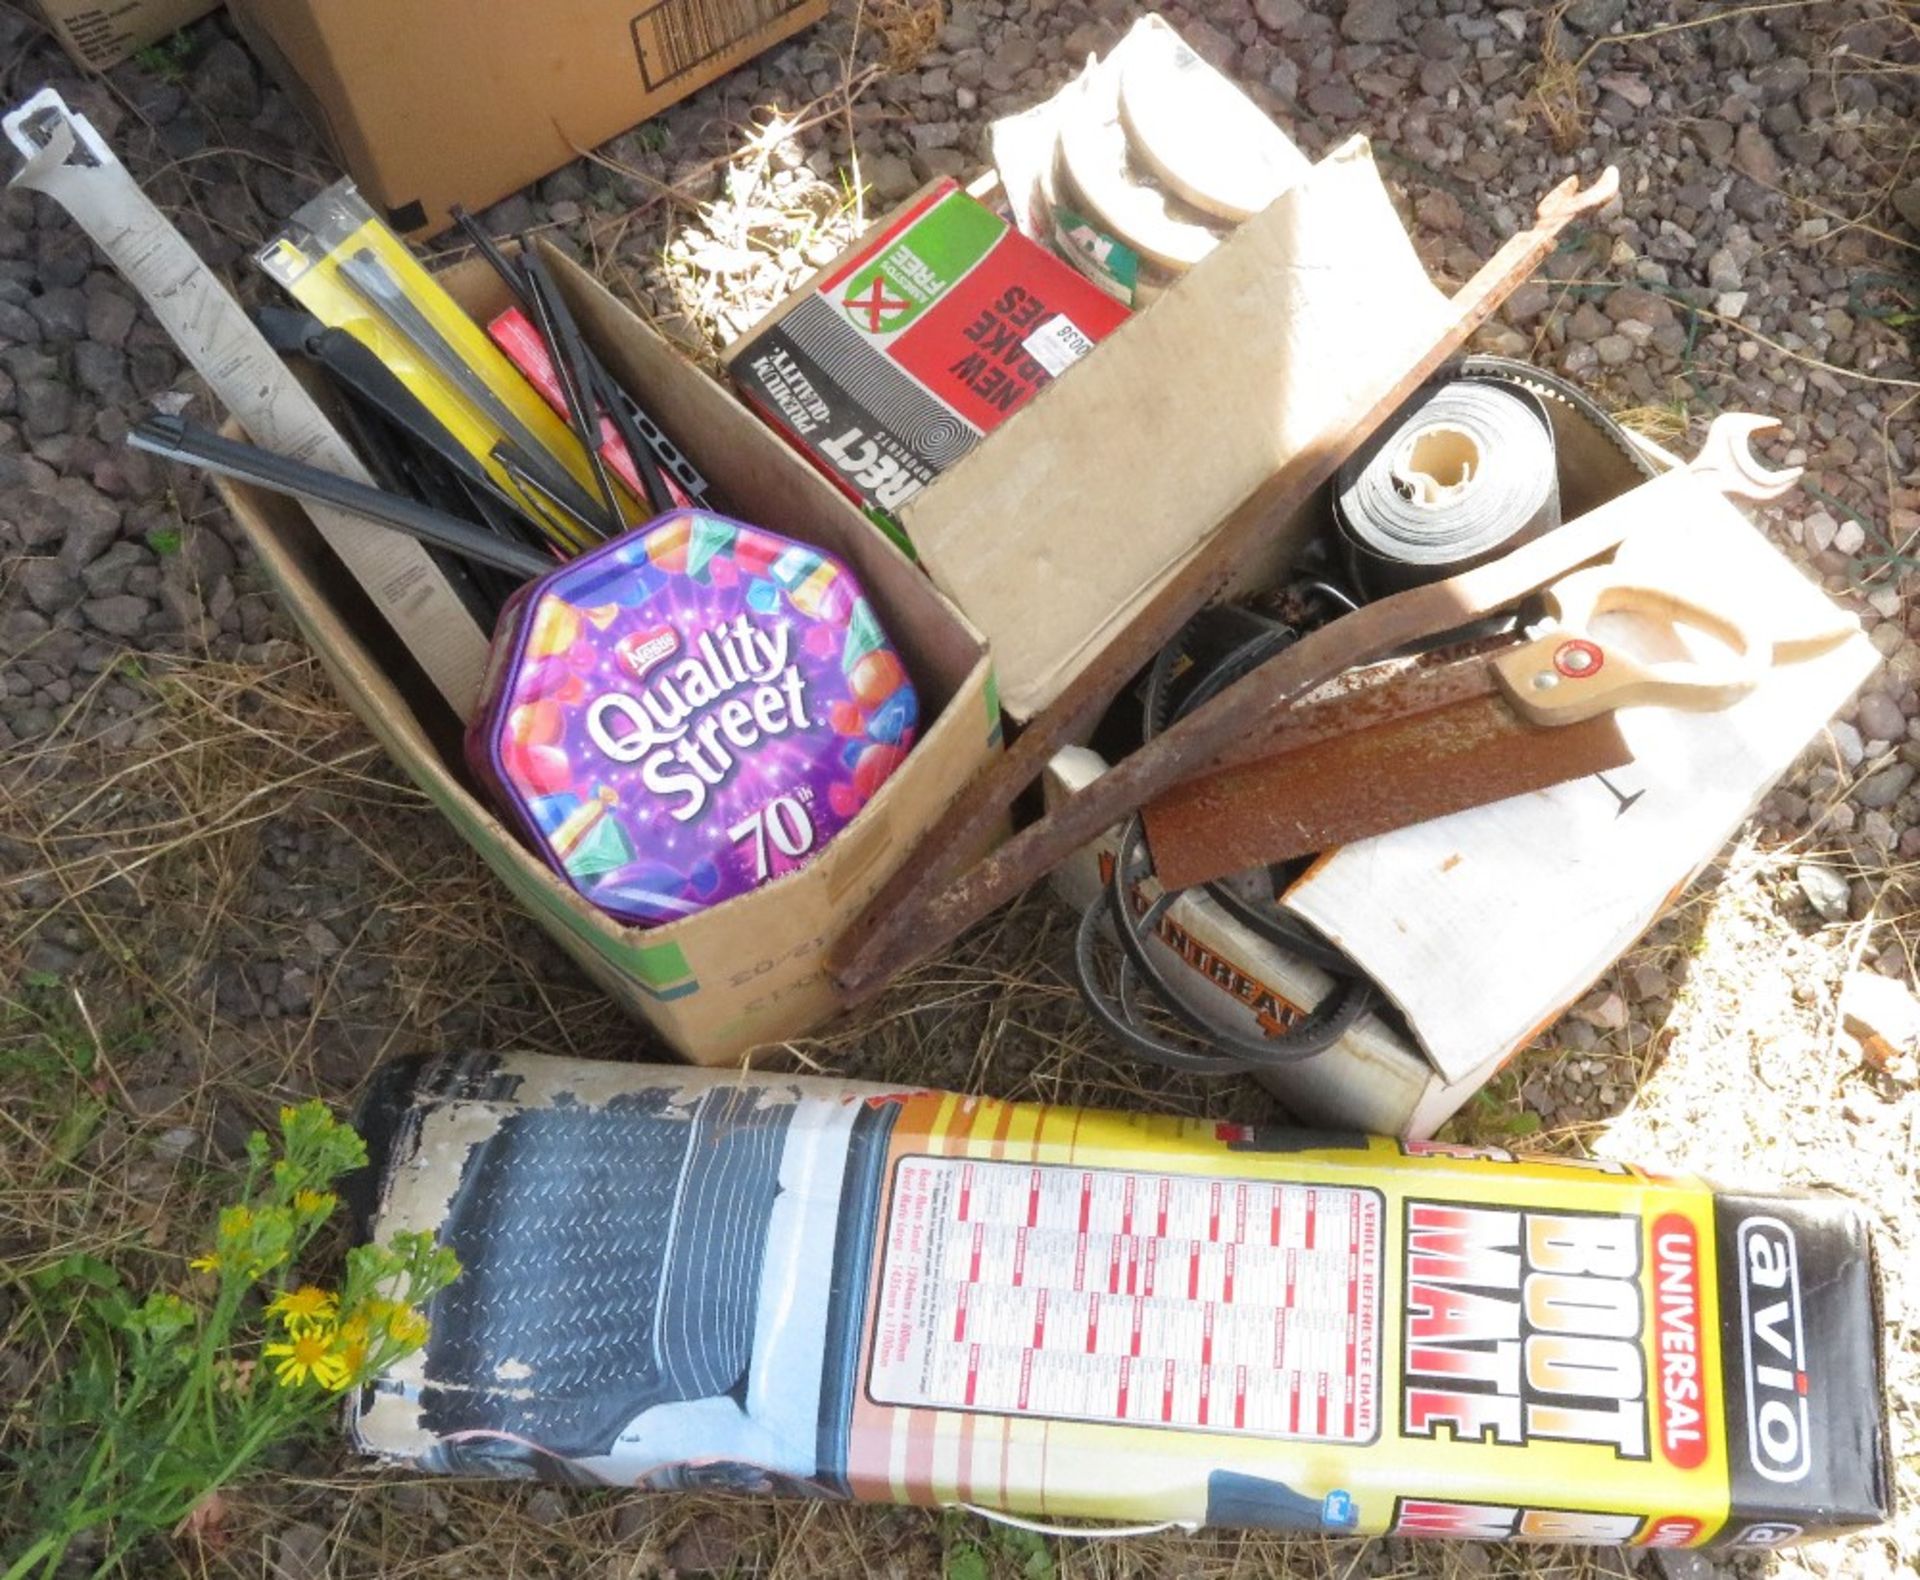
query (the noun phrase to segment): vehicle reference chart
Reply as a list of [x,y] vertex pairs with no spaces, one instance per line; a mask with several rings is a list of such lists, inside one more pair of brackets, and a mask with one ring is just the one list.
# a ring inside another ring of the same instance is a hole
[[1381,1197],[1371,1190],[909,1155],[897,1163],[886,1231],[868,1381],[874,1403],[1362,1443],[1375,1437],[1379,1404],[1378,1304],[1382,1273]]

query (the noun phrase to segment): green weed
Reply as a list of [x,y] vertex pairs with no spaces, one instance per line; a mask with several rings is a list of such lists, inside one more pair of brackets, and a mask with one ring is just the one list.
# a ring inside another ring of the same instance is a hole
[[94,1576],[109,1575],[148,1540],[168,1532],[216,1534],[225,1509],[221,1491],[248,1473],[275,1445],[319,1430],[331,1419],[340,1397],[422,1346],[429,1331],[420,1307],[459,1272],[454,1256],[423,1234],[397,1234],[390,1246],[362,1245],[350,1250],[338,1289],[294,1282],[294,1267],[340,1204],[332,1182],[367,1161],[364,1143],[318,1100],[282,1109],[277,1144],[257,1130],[249,1140],[243,1181],[180,1288],[133,1289],[117,1266],[79,1251],[16,1281],[42,1342],[65,1361],[56,1380],[35,1403],[29,1440],[18,1456],[21,1489],[33,1506],[32,1539],[0,1580],[52,1580],[76,1548],[97,1559]]
[[187,73],[187,64],[193,50],[193,41],[184,29],[135,52],[132,58],[139,65],[165,81],[172,83],[183,81]]

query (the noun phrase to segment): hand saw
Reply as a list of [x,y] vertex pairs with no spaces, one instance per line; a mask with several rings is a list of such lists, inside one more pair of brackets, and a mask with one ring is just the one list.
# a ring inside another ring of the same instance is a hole
[[[1628,764],[1634,756],[1614,717],[1618,707],[1643,705],[1713,712],[1753,692],[1771,665],[1811,658],[1843,642],[1858,626],[1840,611],[1824,629],[1771,634],[1676,573],[1660,537],[1629,538],[1612,561],[1570,574],[1543,590],[1553,613],[1530,634],[1386,661],[1348,672],[1287,711],[1262,756],[1183,782],[1142,809],[1155,873],[1167,890],[1207,883],[1265,864],[1299,857]],[[1709,653],[1668,640],[1680,656],[1660,661],[1642,657],[1598,622],[1605,616],[1638,616],[1666,629],[1686,627],[1713,639]]]
[[[998,768],[968,786],[925,838],[930,860],[908,863],[880,890],[830,952],[834,980],[852,1002],[870,994],[897,971],[931,954],[1108,828],[1193,775],[1265,755],[1284,710],[1347,670],[1507,607],[1621,545],[1647,517],[1705,507],[1725,493],[1758,499],[1779,497],[1798,479],[1799,469],[1777,472],[1754,461],[1746,441],[1774,421],[1754,414],[1726,413],[1716,418],[1696,459],[1484,566],[1379,600],[1306,636],[1268,664],[1245,676],[983,859],[965,869],[949,852],[974,850],[991,832],[1000,810],[1073,729],[1091,724],[1123,659],[1133,674],[1152,657],[1137,646],[1149,634],[1163,647],[1218,586],[1256,515],[1235,516],[1105,655],[1015,741]],[[1553,213],[1524,239],[1517,237],[1460,294],[1476,299],[1469,327],[1540,254],[1573,207],[1593,198],[1570,189],[1549,199]],[[1269,485],[1277,494],[1301,503],[1303,484],[1325,480],[1343,452],[1331,437],[1315,451],[1320,463],[1292,462]],[[1391,411],[1381,409],[1368,417],[1376,427]],[[1354,443],[1372,430],[1363,423]]]

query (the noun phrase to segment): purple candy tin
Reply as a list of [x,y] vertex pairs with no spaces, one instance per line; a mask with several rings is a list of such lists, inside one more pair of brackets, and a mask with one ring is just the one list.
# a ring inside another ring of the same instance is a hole
[[592,550],[527,586],[510,602],[497,632],[480,711],[466,736],[468,762],[536,850],[585,898],[623,921],[645,926],[670,922],[739,895],[807,864],[885,782],[911,746],[918,712],[915,690],[850,571],[813,547],[704,512],[683,509]]

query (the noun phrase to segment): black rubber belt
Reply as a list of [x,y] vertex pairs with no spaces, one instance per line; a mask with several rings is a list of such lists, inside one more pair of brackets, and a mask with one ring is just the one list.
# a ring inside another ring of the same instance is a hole
[[[1339,468],[1332,499],[1335,528],[1350,577],[1369,596],[1382,596],[1446,578],[1494,558],[1558,526],[1562,520],[1556,434],[1546,403],[1530,389],[1493,376],[1465,375],[1423,387],[1368,444]],[[1473,442],[1477,462],[1469,484],[1458,497],[1430,504],[1411,501],[1398,476],[1394,461],[1410,435],[1424,429],[1460,434]]]

